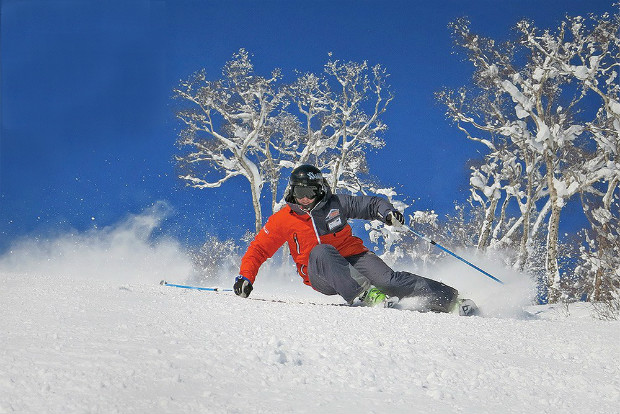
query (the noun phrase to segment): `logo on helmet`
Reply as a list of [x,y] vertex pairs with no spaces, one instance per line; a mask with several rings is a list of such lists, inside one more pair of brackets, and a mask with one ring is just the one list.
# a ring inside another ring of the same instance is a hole
[[322,173],[318,173],[308,172],[307,174],[309,179],[314,180],[322,179],[323,178]]

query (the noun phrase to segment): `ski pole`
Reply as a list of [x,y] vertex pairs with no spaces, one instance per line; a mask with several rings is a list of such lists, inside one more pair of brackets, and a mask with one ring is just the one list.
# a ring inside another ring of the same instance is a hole
[[160,281],[160,285],[174,287],[188,289],[201,290],[205,291],[226,292],[232,291],[232,289],[226,289],[215,287],[214,288],[208,287],[202,287],[183,285],[169,283],[164,280]]
[[433,245],[463,262],[482,273],[488,277],[492,279],[501,284],[504,284],[504,282],[487,272],[463,258],[449,250],[433,240],[417,232],[411,228],[407,226],[403,225],[403,227],[411,232],[415,235],[423,239]]

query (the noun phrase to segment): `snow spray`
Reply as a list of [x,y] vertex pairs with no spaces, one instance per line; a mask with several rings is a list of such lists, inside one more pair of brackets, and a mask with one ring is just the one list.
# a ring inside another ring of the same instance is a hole
[[130,214],[123,220],[108,227],[91,229],[83,232],[68,232],[45,239],[24,239],[14,244],[7,253],[0,257],[0,272],[5,272],[35,275],[64,276],[79,279],[87,278],[123,282],[157,282],[167,275],[174,274],[184,278],[189,276],[193,269],[190,259],[178,241],[170,237],[160,236],[156,238],[152,235],[170,213],[171,209],[165,202],[158,202],[138,214]]

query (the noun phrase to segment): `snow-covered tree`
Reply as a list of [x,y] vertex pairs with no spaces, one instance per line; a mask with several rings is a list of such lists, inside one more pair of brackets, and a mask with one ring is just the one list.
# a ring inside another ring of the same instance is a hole
[[363,175],[368,173],[366,155],[369,150],[382,148],[385,144],[380,135],[388,128],[380,119],[393,98],[386,81],[389,75],[381,65],[370,67],[367,62],[342,62],[338,60],[329,60],[324,67],[324,73],[319,76],[311,73],[301,74],[297,80],[286,88],[287,95],[300,115],[303,132],[300,136],[298,154],[296,164],[312,163],[327,173],[329,183],[332,189],[342,189],[354,194],[359,193],[365,194],[372,191],[372,184],[363,180]]
[[[546,32],[538,31],[525,21],[521,23],[520,28],[524,41],[536,48],[541,53],[541,59],[557,73],[572,78],[578,86],[579,94],[587,99],[593,94],[598,99],[596,115],[593,121],[585,122],[585,129],[589,134],[589,143],[593,141],[596,147],[593,156],[587,157],[564,183],[560,183],[559,190],[569,189],[573,185],[579,192],[587,194],[601,194],[600,202],[595,201],[598,207],[592,216],[593,229],[598,230],[600,254],[608,250],[605,239],[619,229],[610,225],[612,201],[618,198],[617,186],[620,175],[620,166],[618,162],[618,153],[620,138],[620,113],[618,72],[620,68],[620,16],[604,14],[603,16],[569,17],[559,28],[555,37]],[[600,289],[595,289],[594,300],[600,295]],[[586,204],[584,209],[588,210],[594,205]],[[595,278],[595,286],[600,286],[600,281]],[[582,150],[575,155],[582,156]]]
[[[560,299],[560,270],[558,266],[558,251],[560,216],[567,202],[577,194],[601,192],[597,188],[606,183],[608,191],[615,192],[614,183],[617,177],[617,156],[610,147],[617,147],[620,106],[618,102],[618,17],[600,16],[566,18],[555,31],[541,30],[525,19],[515,26],[520,38],[502,44],[471,32],[469,22],[463,18],[451,24],[456,44],[464,49],[476,69],[472,91],[443,91],[437,96],[448,108],[448,115],[471,140],[484,144],[489,152],[485,159],[486,165],[472,175],[472,189],[487,210],[486,219],[479,238],[480,248],[487,243],[489,231],[500,198],[504,196],[504,204],[512,197],[519,205],[521,216],[518,220],[522,236],[519,260],[523,264],[542,221],[547,222],[546,263],[547,285],[551,302]],[[608,152],[600,153],[604,147]]]
[[197,188],[215,188],[238,176],[246,178],[250,192],[255,215],[255,231],[261,230],[262,222],[262,199],[264,188],[269,186],[271,193],[271,210],[276,211],[282,203],[282,170],[306,163],[312,163],[327,173],[332,189],[366,194],[375,191],[372,182],[362,180],[368,173],[366,155],[369,150],[380,148],[385,144],[380,136],[387,128],[380,118],[393,98],[386,81],[388,74],[379,64],[369,68],[367,63],[344,62],[329,60],[320,76],[309,73],[300,75],[291,85],[283,85],[280,70],[274,70],[269,78],[255,74],[248,52],[241,48],[223,68],[222,79],[208,80],[205,71],[200,71],[181,83],[174,91],[175,95],[183,104],[176,114],[183,124],[177,143],[183,152],[176,157],[180,171],[179,177],[190,186]]
[[262,226],[261,196],[264,182],[274,178],[267,175],[273,170],[273,162],[270,158],[273,135],[268,133],[268,126],[282,99],[275,84],[281,77],[279,70],[274,70],[269,79],[255,74],[247,51],[242,49],[224,66],[222,79],[211,81],[207,80],[205,72],[200,71],[181,83],[174,91],[176,97],[183,101],[184,107],[177,112],[177,116],[185,126],[179,135],[177,143],[182,149],[188,148],[189,152],[176,157],[181,171],[180,177],[194,188],[216,188],[234,177],[243,176],[248,182],[255,214],[255,228],[257,232]]
[[339,89],[334,88],[335,96],[330,114],[327,118],[329,122],[328,133],[328,141],[335,143],[335,153],[328,161],[331,173],[331,188],[344,188],[354,193],[364,192],[364,185],[360,179],[360,172],[367,172],[366,157],[366,152],[372,149],[382,148],[385,142],[379,137],[387,128],[380,117],[385,111],[393,97],[386,83],[388,75],[383,67],[376,65],[370,68],[372,75],[368,73],[369,69],[366,61],[360,63],[350,62],[344,63],[337,60],[331,60],[325,65],[325,72],[338,82]]
[[299,120],[296,116],[283,110],[274,117],[270,118],[265,136],[266,138],[264,142],[265,157],[261,164],[261,169],[265,172],[271,193],[271,211],[274,212],[278,210],[283,203],[281,190],[284,186],[281,181],[287,181],[282,179],[282,171],[286,168],[295,168],[297,157],[297,149],[300,145],[300,138],[302,131]]

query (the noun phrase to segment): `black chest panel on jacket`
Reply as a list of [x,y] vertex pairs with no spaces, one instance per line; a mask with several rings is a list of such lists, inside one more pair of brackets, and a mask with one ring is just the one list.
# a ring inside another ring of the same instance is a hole
[[338,197],[331,195],[325,204],[318,209],[311,212],[314,221],[319,235],[323,235],[335,233],[343,229],[347,224],[347,217],[338,198]]

